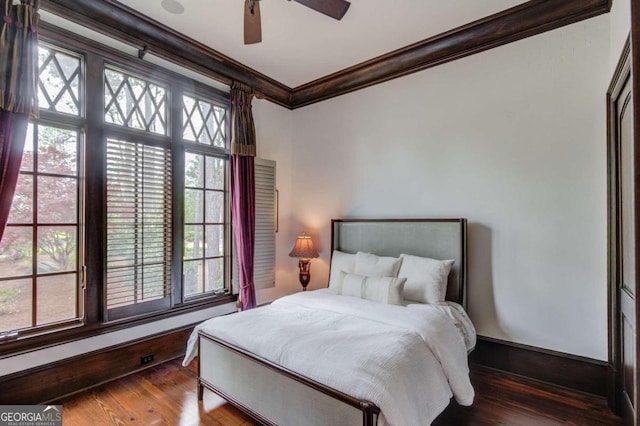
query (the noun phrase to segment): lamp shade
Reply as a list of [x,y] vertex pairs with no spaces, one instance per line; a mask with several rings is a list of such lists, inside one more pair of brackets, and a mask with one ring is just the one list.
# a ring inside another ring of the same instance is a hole
[[320,256],[314,247],[311,237],[304,234],[297,237],[296,242],[292,250],[289,254],[290,257],[301,258],[305,259],[316,258]]

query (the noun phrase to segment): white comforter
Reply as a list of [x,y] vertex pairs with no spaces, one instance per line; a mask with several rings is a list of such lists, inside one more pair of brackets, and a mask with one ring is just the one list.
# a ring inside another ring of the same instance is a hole
[[469,380],[467,354],[464,338],[450,317],[435,306],[416,304],[405,306],[386,305],[348,296],[337,295],[328,288],[296,294],[279,299],[267,306],[232,315],[213,318],[197,326],[190,337],[183,365],[188,365],[197,354],[198,330],[202,330],[298,373],[360,399],[367,400],[377,405],[382,413],[379,424],[404,425],[428,425],[447,406],[452,394],[461,405],[472,405],[474,392]]

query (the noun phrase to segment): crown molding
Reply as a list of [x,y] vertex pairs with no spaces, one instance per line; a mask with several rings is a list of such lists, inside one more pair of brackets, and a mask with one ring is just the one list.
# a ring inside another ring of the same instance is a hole
[[567,25],[605,13],[609,12],[612,0],[533,0],[498,13],[353,66],[297,87],[293,89],[291,107],[297,108],[364,88],[490,49]]
[[114,0],[41,0],[41,8],[126,43],[135,45],[162,58],[201,73],[228,85],[235,80],[251,86],[265,98],[286,108],[295,109],[364,88],[532,36],[609,12],[612,0],[532,0],[517,6],[326,76],[297,87],[291,88],[134,10]]

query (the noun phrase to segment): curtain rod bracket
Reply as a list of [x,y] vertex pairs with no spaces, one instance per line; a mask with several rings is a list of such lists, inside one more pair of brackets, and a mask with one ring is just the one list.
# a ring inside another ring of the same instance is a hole
[[145,54],[146,55],[148,48],[147,50],[147,45],[144,45],[143,48],[138,50],[138,55],[139,59],[144,59]]

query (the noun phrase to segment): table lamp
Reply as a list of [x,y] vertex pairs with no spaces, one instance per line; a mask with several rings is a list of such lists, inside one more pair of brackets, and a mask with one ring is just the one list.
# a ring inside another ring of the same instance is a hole
[[308,288],[306,288],[310,281],[310,259],[320,257],[314,246],[311,237],[307,235],[303,232],[303,234],[297,237],[295,244],[292,250],[289,254],[289,256],[299,258],[299,279],[304,291]]

